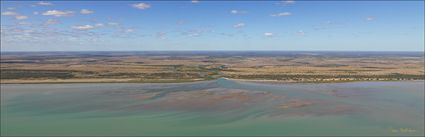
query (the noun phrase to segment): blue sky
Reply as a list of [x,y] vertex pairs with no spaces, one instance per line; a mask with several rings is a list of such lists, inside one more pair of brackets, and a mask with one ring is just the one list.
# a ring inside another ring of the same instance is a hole
[[8,51],[140,51],[163,50],[289,50],[362,51],[424,51],[424,1],[290,1],[201,1],[57,1],[1,1],[1,51]]

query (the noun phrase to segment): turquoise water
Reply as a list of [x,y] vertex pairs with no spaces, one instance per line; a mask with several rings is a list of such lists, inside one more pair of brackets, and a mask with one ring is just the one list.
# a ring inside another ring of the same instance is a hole
[[1,84],[1,135],[30,135],[34,136],[53,135],[180,135],[256,135],[260,136],[271,135],[351,135],[355,136],[386,135],[424,135],[424,81],[394,82],[363,82],[320,84],[260,84],[221,79],[213,81],[173,84],[126,84],[120,83],[112,84]]

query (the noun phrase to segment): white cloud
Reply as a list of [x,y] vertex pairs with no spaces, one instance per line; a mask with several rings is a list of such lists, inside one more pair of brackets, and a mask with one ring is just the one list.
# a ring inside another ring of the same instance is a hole
[[246,12],[247,11],[235,10],[231,10],[230,13],[233,14],[245,14]]
[[87,9],[81,9],[80,12],[80,14],[91,14],[95,12]]
[[74,29],[81,30],[90,30],[95,29],[95,27],[91,25],[82,25],[80,26],[75,26],[71,27]]
[[201,1],[197,0],[192,0],[191,3],[199,3]]
[[45,23],[47,25],[51,25],[60,23],[56,20],[52,19],[48,19]]
[[191,32],[190,34],[189,32],[187,36],[192,37],[196,37],[201,36],[201,33],[195,32]]
[[156,38],[162,39],[166,39],[166,37],[167,33],[163,32],[159,32],[156,34]]
[[239,12],[236,10],[231,10],[232,15],[233,14],[237,14]]
[[34,15],[38,15],[40,13],[36,11],[33,12]]
[[36,4],[38,5],[45,6],[49,6],[54,5],[50,2],[47,2],[41,1]]
[[281,2],[285,5],[290,5],[295,4],[295,1],[293,0],[286,0]]
[[279,12],[281,13],[271,14],[271,16],[278,17],[285,16],[289,16],[293,14],[289,12]]
[[[73,29],[82,30],[90,30],[99,28],[106,27],[104,23],[97,23],[93,25],[86,24],[88,25],[86,25],[72,26]],[[132,29],[125,29],[121,28],[121,31],[128,33],[135,31]],[[119,24],[114,22],[111,22],[107,23],[107,25],[117,25]]]
[[150,8],[151,6],[151,5],[144,3],[136,3],[138,4],[133,4],[132,7],[143,10],[146,9]]
[[269,37],[273,37],[274,34],[270,32],[266,32],[265,31],[264,36]]
[[61,17],[64,16],[69,16],[73,15],[73,12],[71,11],[64,11],[54,10],[51,10],[47,11],[43,13],[42,14],[42,15],[49,16]]
[[[6,26],[2,25],[1,28],[2,41],[16,42],[20,42],[24,41],[26,43],[53,41],[56,42],[80,42],[84,43],[90,41],[96,40],[105,34],[90,30],[86,31],[80,31],[76,29],[90,29],[90,27],[81,27],[76,24],[75,29],[71,28],[73,26],[69,26],[69,29],[59,29],[45,26],[45,24],[38,24],[41,22],[36,22],[29,26],[25,26],[21,25],[17,26],[18,24],[11,26]],[[45,23],[46,19],[41,23]],[[70,28],[74,31],[69,31]],[[21,22],[20,20],[16,22]],[[84,25],[86,24],[81,24]]]
[[108,22],[108,25],[115,26],[120,24],[116,22]]
[[20,15],[16,16],[15,15],[15,19],[20,20],[24,20],[30,18],[28,16]]
[[23,25],[28,25],[32,23],[28,22],[18,22],[18,24]]
[[13,16],[16,18],[14,19],[20,20],[24,20],[30,18],[27,16],[18,14],[18,13],[10,11],[4,11],[6,12],[2,12],[1,15],[6,16]]
[[2,12],[1,15],[8,16],[14,16],[18,15],[18,13],[10,11],[4,11],[6,12]]
[[305,32],[303,30],[299,30],[297,33],[298,35],[303,36],[305,35]]
[[8,7],[7,10],[15,10],[17,8],[12,7]]
[[105,25],[102,23],[98,23],[93,26],[97,27],[103,27]]
[[199,28],[191,29],[183,31],[181,31],[181,34],[184,36],[195,37],[199,37],[205,34],[211,33],[215,33],[215,31],[210,29],[208,28],[210,27],[201,27]]
[[35,31],[33,30],[27,30],[21,29],[17,29],[12,31],[15,31],[13,32],[22,33],[31,33]]
[[232,26],[235,28],[241,28],[245,26],[245,24],[243,23],[239,23]]
[[371,16],[367,17],[366,16],[366,21],[372,21],[376,19],[375,17]]
[[125,29],[124,31],[125,33],[129,33],[134,32],[134,29]]

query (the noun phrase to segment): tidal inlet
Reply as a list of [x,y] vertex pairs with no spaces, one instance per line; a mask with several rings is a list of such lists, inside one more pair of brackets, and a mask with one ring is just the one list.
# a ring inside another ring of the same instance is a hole
[[334,83],[299,83],[279,84],[246,82],[221,78],[216,80],[184,83],[159,83],[155,84],[141,83],[112,83],[62,84],[1,84],[1,136],[88,136],[92,135],[101,136],[190,136],[292,136],[296,135],[313,136],[424,136],[424,81],[385,81]]
[[340,137],[345,136],[424,136],[425,45],[424,34],[425,0],[394,1],[376,0],[213,0],[66,0],[0,0],[1,9],[0,32],[0,92],[1,98],[0,111],[0,136],[11,137],[38,136],[42,137],[131,136],[236,136],[240,137],[253,136],[263,137],[268,136]]

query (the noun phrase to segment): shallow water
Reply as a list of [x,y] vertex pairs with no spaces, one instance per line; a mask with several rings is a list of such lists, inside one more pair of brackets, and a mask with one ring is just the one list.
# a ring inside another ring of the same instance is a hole
[[121,83],[113,84],[7,84],[1,85],[1,135],[167,135],[263,135],[351,135],[355,136],[364,135],[424,135],[424,81],[394,82],[365,82],[318,84],[264,84],[240,82],[223,79],[218,80],[180,84],[125,84]]

